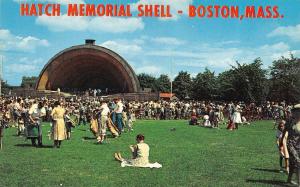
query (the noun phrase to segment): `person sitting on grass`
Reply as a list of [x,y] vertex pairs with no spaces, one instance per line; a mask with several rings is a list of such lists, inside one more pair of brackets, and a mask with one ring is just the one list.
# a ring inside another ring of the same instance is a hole
[[149,162],[149,151],[150,149],[148,145],[144,141],[145,138],[144,135],[140,134],[136,136],[137,145],[130,145],[130,149],[132,154],[132,159],[128,159],[128,160],[123,159],[120,153],[115,153],[115,159],[121,162],[126,161],[134,166],[135,166],[139,167],[147,165]]
[[248,122],[245,116],[243,116],[241,117],[242,121],[242,124],[245,125],[250,125],[250,122]]
[[227,129],[232,131],[233,130],[235,129],[235,125],[232,120],[233,119],[229,119],[227,125]]
[[189,122],[189,125],[198,125],[198,121],[197,116],[195,112],[192,112],[191,118]]
[[152,163],[154,164],[149,163],[149,151],[150,149],[148,145],[144,141],[145,138],[144,135],[140,134],[139,133],[136,137],[137,144],[135,145],[130,145],[130,149],[132,154],[132,159],[125,159],[122,157],[120,152],[114,154],[114,158],[118,161],[121,162],[121,166],[123,167],[127,166],[138,167],[143,167],[158,168],[163,167],[158,163]]
[[203,126],[206,127],[211,127],[211,124],[209,119],[209,115],[204,115],[203,118]]

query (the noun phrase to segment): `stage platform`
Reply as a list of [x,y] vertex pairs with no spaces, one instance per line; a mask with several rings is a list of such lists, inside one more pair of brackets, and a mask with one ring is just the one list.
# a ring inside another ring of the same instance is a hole
[[[32,89],[27,89],[20,88],[12,90],[11,96],[24,97],[26,97],[39,98],[44,97],[56,99],[63,97],[65,98],[78,97],[86,97],[93,98],[93,96],[81,95],[76,95],[64,92],[62,92],[58,93],[57,91],[47,90],[40,91]],[[141,101],[158,100],[160,99],[159,94],[158,92],[139,92],[135,93],[124,93],[110,94],[106,95],[96,96],[96,98],[101,98],[101,97],[105,100],[112,100],[118,98],[120,98],[129,101]]]

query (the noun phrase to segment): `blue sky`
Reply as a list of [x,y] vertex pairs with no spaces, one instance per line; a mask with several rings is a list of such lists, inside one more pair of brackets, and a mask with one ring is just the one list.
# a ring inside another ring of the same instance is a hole
[[94,0],[46,0],[50,3],[61,2],[63,10],[67,2],[82,3],[98,3],[109,2],[114,4],[124,3],[170,4],[173,12],[180,8],[185,12],[189,4],[202,5],[239,5],[241,9],[247,5],[278,5],[280,14],[284,15],[284,19],[253,19],[249,20],[221,19],[189,18],[186,14],[165,20],[157,18],[117,18],[81,17],[73,18],[64,16],[58,17],[25,17],[19,16],[19,2],[42,2],[42,0],[0,0],[0,54],[3,59],[3,78],[13,85],[19,85],[23,76],[38,76],[40,71],[50,58],[60,51],[70,46],[82,44],[86,38],[96,39],[96,44],[112,49],[125,58],[137,73],[148,73],[152,75],[167,74],[173,77],[181,70],[187,71],[193,76],[205,69],[206,67],[218,73],[230,68],[230,64],[232,64],[237,60],[243,63],[252,62],[256,57],[261,57],[266,68],[274,61],[282,56],[287,56],[292,53],[300,58],[300,0],[201,0],[112,0],[108,1]]

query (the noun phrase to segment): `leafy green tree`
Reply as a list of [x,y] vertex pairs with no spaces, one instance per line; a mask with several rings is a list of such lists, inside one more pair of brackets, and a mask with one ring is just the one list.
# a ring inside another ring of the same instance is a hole
[[156,78],[148,74],[143,73],[141,74],[140,74],[137,76],[140,83],[140,87],[144,89],[145,88],[151,88],[152,91],[157,91],[156,80]]
[[196,77],[193,79],[193,83],[192,92],[193,99],[202,100],[209,100],[213,99],[217,97],[217,89],[218,91],[217,84],[217,79],[214,72],[211,72],[207,67],[203,73],[198,73]]
[[218,91],[219,99],[222,100],[228,100],[228,101],[232,100],[236,100],[235,94],[236,96],[236,91],[237,91],[235,86],[234,85],[234,79],[235,79],[233,75],[233,70],[231,69],[232,70],[225,71],[219,74],[217,78],[218,86]]
[[176,77],[175,78],[173,82],[173,91],[179,99],[183,99],[190,98],[191,96],[191,86],[192,82],[190,74],[184,71],[180,71]]
[[266,77],[267,71],[261,68],[262,62],[260,58],[256,58],[253,63],[247,64],[241,64],[238,62],[236,62],[236,66],[232,66],[230,70],[224,72],[219,75],[218,80],[219,89],[221,98],[225,100],[236,100],[250,102],[261,102],[265,101],[268,93],[268,82]]
[[300,100],[300,59],[296,58],[292,55],[288,58],[282,57],[281,59],[274,61],[271,67],[270,68],[271,72],[270,73],[270,79],[271,87],[269,95],[270,99],[280,101],[284,100],[288,102],[288,103],[295,102],[299,102]]
[[246,101],[257,102],[261,102],[265,100],[267,95],[267,91],[268,91],[266,83],[267,82],[266,75],[267,71],[262,69],[261,66],[262,66],[262,62],[260,58],[256,58],[253,63],[249,64],[244,64],[242,65],[237,62],[237,67],[233,67],[234,71],[235,79],[235,83],[236,91],[238,92],[237,99]]
[[170,92],[170,85],[171,83],[169,77],[166,75],[162,74],[161,76],[160,74],[160,77],[156,79],[156,84],[158,91],[163,92]]

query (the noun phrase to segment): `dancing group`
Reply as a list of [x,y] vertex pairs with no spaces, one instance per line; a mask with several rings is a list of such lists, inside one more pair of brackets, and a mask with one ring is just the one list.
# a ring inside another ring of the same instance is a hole
[[[26,138],[31,140],[32,146],[38,147],[42,147],[43,143],[42,138],[43,138],[42,127],[42,123],[43,119],[46,115],[46,110],[44,106],[44,102],[36,99],[25,103],[20,97],[11,105],[6,105],[6,107],[9,112],[6,112],[8,118],[7,123],[9,122],[10,116],[9,114],[11,113],[13,117],[12,120],[14,124],[17,128],[17,135],[19,136],[23,134],[27,137]],[[65,122],[66,117],[65,110],[61,105],[59,101],[55,101],[53,104],[53,108],[50,113],[51,119],[51,137],[54,142],[53,148],[60,148],[61,142],[67,138],[67,133],[68,121]]]
[[[42,147],[42,122],[46,121],[50,122],[51,129],[50,134],[51,137],[54,141],[54,148],[60,148],[62,140],[69,139],[71,138],[72,129],[83,122],[83,124],[90,123],[90,129],[96,138],[98,143],[103,143],[106,137],[106,129],[108,129],[114,137],[120,136],[126,126],[130,132],[132,129],[132,122],[133,124],[132,116],[127,114],[124,106],[120,99],[116,99],[114,102],[113,108],[109,108],[107,102],[103,101],[99,102],[95,102],[85,103],[62,100],[59,101],[43,99],[24,99],[18,98],[14,100],[2,100],[1,108],[2,110],[1,115],[3,127],[6,125],[8,127],[10,123],[17,128],[17,135],[19,136],[24,134],[29,140],[30,138],[33,146]],[[1,128],[1,134],[3,134],[4,128]]]
[[[31,140],[32,146],[39,147],[43,147],[42,137],[42,121],[46,121],[49,117],[51,127],[50,136],[53,141],[53,148],[60,148],[63,140],[71,138],[71,129],[79,125],[82,121],[86,122],[90,122],[90,129],[99,144],[102,144],[106,138],[107,130],[108,129],[114,137],[118,137],[125,131],[124,128],[128,128],[128,131],[133,131],[132,126],[134,115],[127,114],[125,107],[120,99],[113,100],[113,106],[104,101],[97,101],[81,104],[71,101],[62,100],[58,101],[43,99],[24,100],[19,98],[15,100],[1,100],[1,127],[0,125],[1,149],[2,147],[2,140],[5,128],[8,128],[11,123],[17,128],[17,135],[20,136],[24,134],[26,138]],[[130,146],[133,155],[132,159],[126,159],[122,158],[121,153],[115,153],[114,158],[121,162],[121,167],[129,166],[159,168],[162,166],[157,163],[149,163],[149,146],[144,141],[145,137],[141,134],[139,134],[136,139],[138,144]],[[83,109],[88,106],[89,110]],[[86,114],[90,112],[93,114]]]

